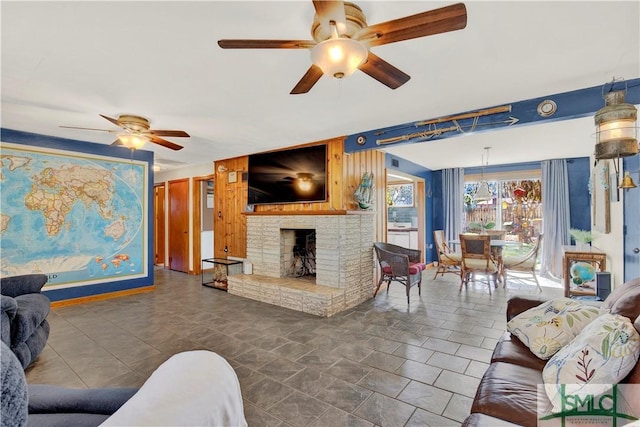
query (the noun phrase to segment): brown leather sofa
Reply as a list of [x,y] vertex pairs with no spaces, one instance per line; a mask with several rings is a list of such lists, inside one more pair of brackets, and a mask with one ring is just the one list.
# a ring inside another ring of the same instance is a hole
[[[472,406],[470,416],[463,422],[462,426],[510,426],[515,425],[534,426],[538,424],[537,407],[538,401],[537,385],[543,383],[542,371],[547,361],[538,358],[516,337],[505,331],[494,350],[490,364],[479,385]],[[619,314],[632,320],[636,329],[640,332],[640,278],[636,278],[615,289],[603,303],[602,308],[607,309],[614,314]],[[508,301],[507,312],[507,320],[543,302],[543,298],[514,296]],[[640,364],[639,362],[622,382],[640,384]]]

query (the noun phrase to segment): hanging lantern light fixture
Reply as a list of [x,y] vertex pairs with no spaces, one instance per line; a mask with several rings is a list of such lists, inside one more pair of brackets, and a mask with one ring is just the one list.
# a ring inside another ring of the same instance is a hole
[[[488,182],[484,178],[484,154],[483,156],[482,163],[481,178],[475,193],[474,198],[478,201],[485,201],[492,200],[493,196],[489,188]],[[486,154],[487,159],[486,161],[488,166],[488,159],[489,151],[492,147],[484,147]]]
[[[610,91],[603,95],[605,100],[605,106],[596,112],[594,119],[596,127],[596,142],[595,156],[597,160],[606,159],[612,159],[638,154],[638,144],[636,133],[637,110],[634,105],[625,103],[625,90]],[[611,86],[613,89],[613,81]]]
[[611,80],[609,91],[605,93],[606,84],[602,90],[605,106],[596,112],[594,119],[596,127],[596,139],[595,156],[596,162],[605,159],[612,159],[616,178],[616,188],[628,189],[635,188],[635,184],[627,172],[622,182],[618,187],[620,168],[620,158],[638,154],[639,150],[637,136],[637,110],[635,106],[625,102],[625,95],[627,91],[626,84],[624,90],[613,90],[616,79]]

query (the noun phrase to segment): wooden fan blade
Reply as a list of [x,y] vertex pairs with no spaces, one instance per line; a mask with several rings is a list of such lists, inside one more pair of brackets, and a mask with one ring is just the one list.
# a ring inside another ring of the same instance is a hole
[[300,94],[307,93],[315,84],[322,77],[323,73],[319,66],[312,64],[300,81],[296,85],[289,94]]
[[359,69],[380,82],[392,89],[395,89],[406,83],[411,77],[371,52],[369,51],[367,61],[360,66]]
[[464,3],[456,4],[409,16],[365,27],[352,37],[359,40],[369,47],[375,46],[452,31],[462,29],[466,27],[467,19],[467,12]]
[[184,147],[179,145],[161,138],[154,135],[150,135],[150,141],[157,144],[173,150],[180,150]]
[[148,131],[152,135],[159,136],[180,137],[190,137],[190,135],[186,132],[182,130],[152,130],[154,129]]
[[118,132],[115,130],[100,129],[94,128],[79,127],[71,126],[60,126],[58,127],[65,128],[73,129],[88,130],[99,131],[113,133]]
[[112,143],[109,145],[116,146],[123,146],[123,144],[121,140],[119,139],[117,139]]
[[111,118],[107,116],[100,114],[100,116],[109,121],[117,126],[122,127],[122,124],[116,119]]
[[346,24],[346,17],[344,3],[343,1],[313,0],[313,2],[317,17],[323,28],[329,28],[330,24],[330,21],[335,21],[339,36],[345,34],[347,29]]
[[218,45],[222,48],[227,49],[309,49],[318,44],[312,40],[272,40],[250,39],[223,39],[218,41]]

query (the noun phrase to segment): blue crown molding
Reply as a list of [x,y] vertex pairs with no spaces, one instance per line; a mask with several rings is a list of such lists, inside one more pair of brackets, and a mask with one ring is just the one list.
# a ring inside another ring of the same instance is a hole
[[[404,144],[416,143],[450,138],[472,133],[484,132],[503,128],[568,120],[593,115],[604,106],[603,91],[626,90],[625,102],[632,104],[640,104],[640,77],[635,79],[545,96],[451,115],[444,117],[418,121],[356,133],[347,136],[345,142],[345,152],[354,152]],[[380,145],[376,142],[384,139],[398,141],[385,145]]]

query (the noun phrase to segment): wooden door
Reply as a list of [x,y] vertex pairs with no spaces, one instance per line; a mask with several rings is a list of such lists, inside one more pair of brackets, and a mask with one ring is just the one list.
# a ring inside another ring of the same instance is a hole
[[169,182],[169,216],[168,221],[169,225],[168,229],[169,237],[169,269],[178,271],[188,273],[189,269],[189,179],[183,179]]
[[165,265],[165,246],[166,242],[165,223],[165,185],[164,183],[154,186],[154,265]]

